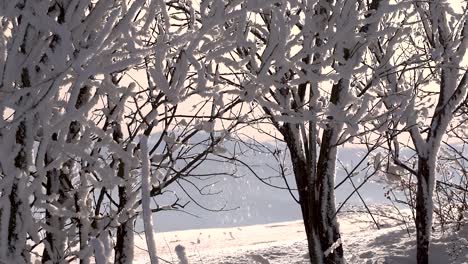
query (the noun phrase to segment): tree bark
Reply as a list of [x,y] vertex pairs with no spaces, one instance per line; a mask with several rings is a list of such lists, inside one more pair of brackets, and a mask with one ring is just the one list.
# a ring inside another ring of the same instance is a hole
[[432,202],[433,191],[431,185],[431,168],[428,158],[418,157],[418,179],[416,199],[416,219],[417,241],[417,264],[429,264],[429,246],[431,235],[433,209]]
[[296,183],[303,220],[308,243],[309,256],[311,263],[322,263],[323,259],[322,256],[323,252],[320,241],[318,239],[319,237],[317,233],[318,229],[317,221],[321,221],[315,217],[313,208],[311,203],[312,199],[310,199],[312,190],[308,188],[309,168],[303,152],[300,148],[299,141],[291,129],[291,124],[285,125],[283,136],[288,146],[290,152]]
[[[65,244],[64,229],[65,223],[65,219],[61,216],[50,213],[49,210],[46,210],[46,224],[51,230],[47,230],[45,240],[47,244],[44,245],[43,255],[42,259],[42,263],[60,263],[64,260]],[[54,204],[59,208],[63,207],[63,204],[65,200],[65,193],[64,195],[65,188],[60,180],[60,172],[55,169],[47,173],[46,194],[49,196],[55,194],[59,194],[59,200]],[[51,162],[46,155],[46,164]]]
[[[306,159],[302,148],[291,124],[286,124],[284,131],[284,138],[289,148],[299,196],[299,200],[307,238],[308,244],[309,255],[311,263],[325,263],[329,264],[342,263],[344,258],[343,249],[340,243],[332,252],[325,256],[325,251],[335,244],[340,239],[340,235],[337,221],[335,215],[336,211],[335,207],[334,188],[334,166],[336,158],[336,146],[331,146],[332,136],[332,130],[325,131],[316,174],[310,177],[310,162]],[[309,188],[309,181],[315,178],[315,184],[314,188]]]
[[334,189],[335,185],[334,181],[335,177],[335,163],[337,155],[336,144],[335,146],[337,135],[334,135],[338,132],[331,128],[327,128],[323,132],[319,158],[317,165],[316,183],[315,187],[317,194],[316,200],[315,213],[320,219],[318,228],[320,236],[320,240],[323,250],[328,250],[337,242],[336,248],[327,254],[324,259],[324,263],[344,263],[344,254],[340,239],[341,238],[337,221],[336,216],[335,200]]
[[[128,216],[127,220],[120,224],[117,229],[115,251],[115,263],[122,264],[128,264],[133,263],[134,251],[134,231],[133,221],[131,216]],[[119,212],[122,212],[126,208],[129,201],[129,194],[131,190],[128,189],[128,184],[123,185],[118,187],[119,197]],[[125,180],[125,164],[120,161],[119,162],[118,176]]]
[[26,174],[28,164],[26,150],[27,133],[26,124],[27,120],[22,120],[18,126],[16,133],[16,145],[20,148],[14,159],[14,169],[10,172],[13,177],[12,185],[8,195],[9,204],[8,235],[7,257],[13,260],[28,262],[28,261],[24,251],[26,244],[26,233],[24,223],[23,221],[26,216],[24,216],[25,209],[24,207],[27,202],[24,198],[23,193],[27,179]]
[[[294,172],[299,196],[299,201],[306,231],[308,243],[309,256],[312,263],[322,263],[331,264],[344,263],[344,255],[343,248],[340,242],[340,237],[339,229],[336,217],[335,198],[334,193],[335,165],[337,156],[337,147],[338,135],[342,128],[341,124],[328,124],[322,135],[322,141],[317,165],[313,166],[316,161],[306,157],[306,151],[308,142],[301,142],[299,134],[299,129],[298,125],[286,123],[281,130],[282,134],[290,152]],[[336,105],[339,101],[341,92],[347,85],[346,80],[341,80],[333,86],[331,95],[330,102]],[[316,167],[316,171],[310,169]],[[335,248],[330,251],[331,246]],[[315,144],[315,142],[310,142],[310,144]]]

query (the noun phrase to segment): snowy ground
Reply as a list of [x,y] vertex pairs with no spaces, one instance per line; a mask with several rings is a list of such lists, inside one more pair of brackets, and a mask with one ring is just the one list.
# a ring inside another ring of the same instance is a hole
[[[228,264],[257,263],[261,264],[272,263],[284,264],[288,263],[309,263],[306,252],[306,239],[301,221],[293,221],[271,224],[229,228],[220,228],[191,230],[157,233],[158,253],[162,259],[161,263],[179,263],[173,248],[179,244],[185,247],[189,263],[218,264]],[[380,230],[377,229],[368,216],[362,213],[345,213],[340,216],[340,224],[346,257],[349,263],[393,263],[398,264],[415,263],[415,239],[414,228],[401,224],[396,221],[382,218],[377,219],[382,225]],[[464,226],[457,234],[445,235],[439,232],[434,233],[431,250],[431,263],[468,263],[468,226]],[[149,263],[145,249],[144,235],[135,240],[138,247],[136,254],[136,263]]]

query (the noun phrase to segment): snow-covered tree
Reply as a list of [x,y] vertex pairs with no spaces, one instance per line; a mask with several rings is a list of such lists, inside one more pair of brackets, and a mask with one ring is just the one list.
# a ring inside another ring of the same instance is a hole
[[[2,19],[1,98],[2,117],[1,134],[2,153],[1,157],[1,232],[0,259],[29,262],[31,252],[37,244],[44,244],[43,261],[60,262],[74,254],[72,248],[78,243],[80,249],[89,251],[88,236],[90,220],[84,217],[91,201],[88,192],[90,171],[83,168],[97,165],[90,149],[90,131],[94,130],[87,117],[90,110],[98,104],[97,100],[103,91],[103,76],[126,69],[142,62],[145,55],[149,53],[148,48],[139,48],[131,34],[137,38],[139,33],[134,22],[139,11],[143,8],[145,1],[135,1],[128,5],[123,1],[10,1],[1,3],[0,14]],[[83,251],[82,263],[87,263],[90,254]],[[79,232],[79,239],[75,240],[75,232]],[[26,241],[32,240],[34,247]],[[45,239],[40,239],[44,231]]]
[[[118,228],[115,261],[121,263],[127,263],[131,259],[133,228],[135,216],[142,215],[146,234],[152,233],[150,213],[162,210],[182,209],[185,205],[176,194],[172,204],[162,205],[151,203],[153,197],[165,193],[165,189],[172,184],[178,185],[188,198],[197,205],[203,207],[192,196],[187,189],[195,189],[201,194],[207,194],[204,188],[214,182],[210,180],[214,175],[230,174],[229,171],[213,171],[205,175],[196,174],[196,169],[209,160],[230,159],[229,154],[225,153],[224,143],[243,121],[239,117],[243,102],[230,95],[218,82],[218,67],[211,56],[206,56],[218,48],[229,48],[230,38],[226,38],[227,31],[223,29],[225,21],[245,12],[237,8],[238,2],[231,5],[207,1],[200,6],[183,2],[179,3],[167,2],[167,17],[162,16],[149,25],[148,29],[151,34],[147,35],[145,41],[146,45],[155,45],[155,52],[145,57],[145,65],[137,70],[144,76],[138,83],[133,94],[126,99],[128,103],[124,104],[126,110],[120,109],[119,118],[105,122],[114,126],[115,139],[127,150],[139,155],[139,159],[148,163],[142,163],[141,174],[147,177],[140,182],[140,166],[134,167],[131,162],[119,161],[119,177],[125,179],[126,184],[119,187],[119,214],[127,214]],[[123,100],[115,98],[107,101],[109,110],[115,108],[114,104]],[[141,196],[131,197],[135,190],[141,190]],[[190,178],[203,182],[201,187]],[[144,207],[142,211],[135,210],[140,204]],[[151,236],[147,240],[153,245]],[[156,261],[156,257],[152,256],[152,261]]]
[[[468,30],[466,16],[466,6],[458,7],[447,1],[428,1],[424,2],[414,2],[407,10],[409,14],[403,27],[406,33],[405,38],[396,45],[395,54],[389,63],[398,66],[398,70],[388,75],[387,81],[386,107],[398,106],[401,110],[395,115],[389,135],[389,146],[392,162],[414,175],[417,180],[416,201],[417,257],[418,263],[429,263],[429,245],[431,236],[433,207],[433,194],[437,172],[436,167],[442,142],[447,139],[447,133],[454,118],[455,112],[460,109],[461,103],[466,100],[467,88],[466,80],[467,76],[466,63],[463,59],[466,55],[468,40]],[[398,154],[404,146],[414,150],[416,157],[416,162],[414,168]],[[406,145],[403,131],[410,139],[410,143]]]
[[[234,99],[226,102],[223,87],[218,84],[216,63],[207,55],[220,48],[234,49],[230,32],[224,30],[225,22],[248,12],[239,8],[239,3],[205,1],[199,6],[187,1],[117,1],[113,0],[83,1],[66,0],[38,1],[5,1],[0,7],[2,25],[1,46],[3,51],[0,58],[1,94],[0,106],[2,113],[0,136],[2,149],[0,159],[0,259],[31,263],[31,255],[45,263],[61,263],[78,259],[80,263],[90,263],[93,255],[97,263],[131,263],[133,259],[133,245],[134,221],[138,216],[144,219],[152,264],[158,262],[152,232],[152,213],[165,209],[153,203],[151,198],[162,193],[168,185],[183,181],[210,156],[223,152],[222,143],[242,120],[239,116],[242,101]],[[196,100],[200,102],[190,112],[185,108]],[[114,231],[117,235],[115,243],[109,237]],[[177,201],[168,207],[180,207]],[[41,244],[44,248],[40,253],[37,249]]]
[[[237,50],[222,62],[236,78],[223,77],[224,82],[238,88],[243,100],[256,106],[264,117],[259,122],[268,122],[288,146],[294,173],[309,246],[309,254],[312,263],[343,263],[344,259],[335,206],[334,183],[337,151],[338,147],[364,131],[362,123],[370,122],[375,114],[370,111],[379,101],[378,96],[371,92],[375,86],[364,87],[359,84],[360,76],[371,71],[363,62],[367,48],[377,37],[388,34],[392,35],[395,30],[391,28],[382,29],[379,25],[380,19],[397,7],[386,1],[375,0],[366,4],[362,1],[278,1],[270,3],[257,4],[255,12],[250,12],[243,42],[237,43]],[[373,78],[381,78],[378,74]]]

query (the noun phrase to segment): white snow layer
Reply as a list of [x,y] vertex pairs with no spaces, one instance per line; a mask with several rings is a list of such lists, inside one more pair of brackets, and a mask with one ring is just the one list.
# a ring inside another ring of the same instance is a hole
[[[196,229],[190,230],[154,233],[157,246],[157,251],[160,263],[185,264],[301,264],[310,263],[307,252],[306,238],[302,221],[292,221],[269,224],[226,228]],[[368,214],[354,212],[340,213],[339,217],[340,229],[342,235],[341,240],[344,247],[347,264],[416,264],[416,235],[414,225],[407,223],[407,225],[397,223],[394,219],[400,218],[380,207],[378,215],[387,215],[393,218],[374,216],[382,227],[378,231]],[[430,264],[468,264],[468,223],[457,232],[448,232],[444,234],[439,231],[433,232],[430,250]],[[146,249],[145,233],[135,236],[135,258],[133,263],[143,264],[150,263],[149,255]],[[96,255],[91,263],[101,263],[103,255],[102,245],[95,241],[94,246]],[[42,247],[36,247],[36,253],[42,252]],[[40,263],[39,259],[35,262],[33,257],[33,263]]]
[[[181,245],[185,247],[185,252],[189,263],[218,264],[241,264],[245,263],[274,264],[309,263],[304,229],[301,221],[291,221],[272,224],[227,228],[218,228],[155,233],[158,246],[158,256],[162,259],[161,263],[179,263],[175,250],[176,246]],[[347,263],[368,263],[405,264],[416,263],[416,237],[414,227],[410,224],[408,230],[404,224],[398,224],[394,221],[386,218],[377,218],[382,227],[378,231],[365,213],[345,213],[340,216],[340,226]],[[455,264],[468,263],[468,225],[465,225],[459,232],[455,233],[448,232],[444,234],[434,231],[430,252],[430,263],[451,263]],[[135,257],[135,263],[149,263],[148,254],[145,250],[144,236],[135,239],[136,248]]]

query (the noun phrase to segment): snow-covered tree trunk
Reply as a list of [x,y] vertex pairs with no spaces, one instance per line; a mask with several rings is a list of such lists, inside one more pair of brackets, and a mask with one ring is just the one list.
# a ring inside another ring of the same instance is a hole
[[147,135],[143,135],[140,139],[141,154],[142,166],[141,179],[142,183],[141,188],[142,213],[143,217],[142,218],[144,226],[147,248],[150,258],[150,264],[158,264],[159,261],[156,250],[156,244],[154,236],[153,221],[151,207],[151,199],[150,195],[151,187],[151,183],[150,176],[151,178],[148,144],[148,140]]
[[[315,210],[315,215],[319,217],[319,234],[323,250],[329,250],[337,242],[338,247],[325,255],[325,263],[343,263],[343,249],[341,245],[341,240],[336,215],[334,188],[335,188],[335,172],[339,134],[342,132],[343,124],[329,124],[323,131],[321,139],[320,152],[317,165],[315,184],[316,199],[318,198],[317,204]],[[339,105],[340,95],[343,89],[348,89],[349,81],[341,80],[332,87],[330,102],[335,105]]]
[[24,192],[28,176],[26,171],[27,171],[28,164],[26,154],[27,150],[26,146],[26,142],[29,131],[26,125],[27,120],[23,120],[18,126],[15,138],[17,146],[19,150],[16,155],[14,164],[15,164],[13,172],[14,172],[12,179],[11,188],[8,195],[9,203],[8,235],[8,240],[7,259],[27,262],[28,261],[27,257],[23,254],[26,247],[26,225],[25,221],[27,216],[23,215],[27,212],[29,206],[27,205],[28,201],[25,199]]
[[[8,224],[4,224],[8,229],[7,236],[3,236],[7,239],[5,255],[0,255],[6,259],[20,262],[29,262],[29,257],[26,249],[27,233],[27,223],[29,211],[29,200],[25,193],[25,189],[29,181],[29,173],[28,168],[30,164],[30,159],[27,154],[31,149],[32,126],[30,118],[23,117],[19,117],[18,124],[11,132],[15,132],[10,144],[14,159],[10,164],[3,164],[5,176],[9,183],[7,188],[2,191],[2,195],[8,197],[9,206],[2,211],[2,216]],[[31,78],[29,73],[29,69],[26,67],[21,69],[20,89],[24,90],[31,89]],[[27,51],[31,49],[30,38],[26,35],[34,33],[32,31],[26,30],[20,53],[25,56]],[[26,94],[18,99],[20,100],[15,104],[19,108],[23,108],[29,101],[29,95]]]
[[[132,216],[126,215],[123,222],[119,224],[117,229],[116,236],[115,253],[114,262],[120,264],[128,264],[133,263],[134,253],[134,221]],[[119,212],[125,212],[125,209],[129,206],[130,200],[129,196],[130,196],[132,192],[131,185],[127,180],[123,185],[118,187],[119,203]],[[125,164],[120,160],[118,171],[118,176],[125,180],[126,171]]]
[[[55,263],[63,262],[66,243],[66,232],[64,231],[65,223],[65,217],[56,214],[47,209],[45,213],[46,234],[42,259],[42,263],[50,262]],[[60,170],[54,169],[47,172],[46,195],[50,197],[54,194],[58,196],[57,200],[50,203],[59,208],[61,208],[66,200],[65,192],[68,190],[64,185],[63,181],[60,180]],[[50,154],[46,156],[46,165],[53,161],[48,157]]]
[[[116,237],[114,263],[123,264],[128,264],[133,263],[134,253],[134,216],[128,212],[128,208],[133,206],[134,199],[131,199],[132,193],[132,182],[130,178],[128,165],[125,164],[124,160],[120,159],[117,162],[117,176],[124,181],[122,185],[118,186],[118,198],[119,196],[118,213],[123,214],[122,218],[123,220],[117,228]],[[113,126],[113,139],[116,143],[121,144],[123,140],[122,125],[116,122]]]
[[[416,211],[417,243],[417,264],[429,264],[429,248],[431,236],[433,207],[433,194],[436,175],[436,166],[438,154],[442,140],[453,117],[455,111],[462,101],[466,99],[468,86],[467,84],[468,70],[463,69],[463,58],[466,54],[468,43],[468,22],[465,17],[455,13],[448,3],[442,3],[438,1],[429,1],[425,3],[415,3],[415,8],[421,18],[420,27],[424,33],[424,43],[433,50],[431,54],[425,54],[434,65],[437,70],[431,76],[436,82],[437,104],[431,109],[425,106],[422,117],[429,121],[427,125],[419,121],[416,112],[422,110],[416,109],[414,101],[410,106],[409,114],[406,118],[407,124],[418,158],[418,162],[416,174],[417,178]],[[448,21],[448,14],[461,17],[460,23],[456,24]],[[417,82],[413,93],[419,94]],[[429,110],[433,111],[432,115],[428,114]]]
[[[66,218],[56,212],[52,212],[48,209],[45,209],[45,215],[46,233],[42,261],[42,263],[60,263],[64,261],[64,257],[66,242],[66,233],[64,229]],[[63,208],[67,200],[67,196],[66,193],[70,191],[71,186],[66,186],[69,179],[68,175],[64,175],[61,170],[55,168],[47,172],[46,177],[46,194],[49,199],[51,198],[55,200],[49,202],[57,208]],[[69,8],[70,1],[57,1],[51,5],[50,9],[52,14],[58,16],[57,23],[63,25],[66,8]],[[52,144],[45,156],[45,164],[46,166],[53,162],[60,154],[53,144]],[[56,144],[58,135],[54,133],[50,140]],[[59,35],[54,35],[57,39],[57,43],[60,37]],[[56,43],[52,43],[51,46],[56,45]],[[65,176],[67,180],[63,179]]]
[[320,220],[316,215],[313,208],[316,208],[315,201],[316,202],[314,189],[310,189],[310,183],[306,180],[310,178],[310,164],[307,159],[301,144],[298,132],[300,131],[298,125],[286,124],[283,130],[283,136],[290,152],[292,166],[296,182],[301,210],[308,243],[308,250],[311,263],[323,263],[323,253],[318,226]]
[[[457,75],[449,75],[441,74],[442,81],[440,85],[440,93],[434,116],[432,117],[430,128],[425,141],[421,141],[422,137],[416,129],[412,130],[413,143],[415,144],[418,158],[416,206],[417,247],[417,260],[418,264],[425,264],[429,263],[429,245],[431,237],[433,208],[433,196],[436,173],[436,164],[441,142],[446,132],[447,128],[453,117],[453,112],[466,96],[468,87],[466,79],[468,75],[466,71],[462,78],[459,82],[454,82],[451,84],[457,86],[447,87],[448,78],[452,81],[457,79]],[[448,98],[443,96],[449,91],[454,91]]]
[[[338,147],[358,132],[358,124],[362,115],[358,108],[366,108],[366,93],[355,93],[356,85],[350,85],[360,65],[367,47],[376,35],[380,34],[379,21],[388,10],[384,7],[390,5],[388,1],[375,0],[366,7],[364,3],[359,1],[302,1],[291,3],[287,1],[263,7],[258,15],[263,22],[252,21],[250,33],[256,42],[239,48],[237,56],[249,62],[245,65],[249,72],[247,80],[240,84],[248,102],[253,97],[276,129],[281,133],[290,153],[309,246],[309,255],[312,263],[344,263],[344,258],[336,215],[335,200],[335,170]],[[333,67],[333,79],[320,73],[327,67]],[[325,80],[333,83],[330,91],[325,92],[321,89]],[[251,88],[261,87],[258,91]]]
[[425,263],[429,263],[429,245],[431,234],[433,205],[432,201],[433,191],[433,187],[435,176],[435,170],[433,164],[430,163],[428,158],[419,156],[418,159],[418,179],[416,201],[416,217],[417,239],[417,263],[421,264]]

